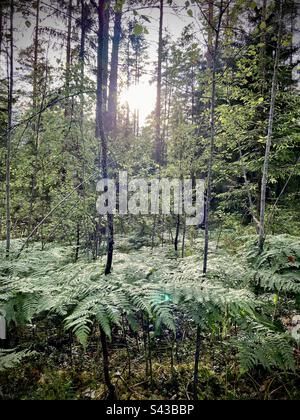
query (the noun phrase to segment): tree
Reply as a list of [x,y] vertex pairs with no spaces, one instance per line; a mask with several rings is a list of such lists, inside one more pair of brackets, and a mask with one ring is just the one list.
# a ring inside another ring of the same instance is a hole
[[[39,52],[40,46],[39,39],[40,17],[40,0],[36,1],[35,6],[36,11],[35,18],[34,40],[33,49],[33,58],[32,81],[32,105],[36,113],[39,103],[39,101],[41,98],[41,91],[40,87],[41,77],[39,61]],[[41,115],[40,113],[34,121],[33,119],[33,130],[34,134],[32,142],[33,166],[33,170],[31,175],[30,196],[29,216],[28,231],[28,236],[32,229],[33,208],[36,197],[36,188],[38,169],[39,138],[40,132]]]
[[[208,164],[207,187],[205,214],[204,218],[205,222],[205,240],[204,249],[203,270],[203,274],[207,273],[209,238],[209,225],[210,209],[212,189],[213,172],[213,166],[215,150],[216,112],[216,108],[217,68],[217,64],[219,49],[220,38],[222,27],[222,20],[225,12],[230,4],[230,0],[227,4],[221,1],[219,6],[219,10],[216,27],[215,28],[213,22],[209,22],[209,30],[213,29],[215,33],[214,43],[213,48],[210,54],[212,56],[211,65],[211,86],[210,109],[210,151]],[[213,12],[210,11],[210,16],[213,16]]]
[[[108,79],[106,77],[108,64],[107,59],[107,48],[108,32],[109,26],[107,20],[107,12],[108,2],[99,0],[99,27],[98,50],[97,81],[97,98],[96,121],[96,137],[100,140],[101,146],[101,166],[102,176],[104,179],[108,179],[108,142],[104,124],[105,110],[105,92],[107,88],[106,84]],[[110,274],[112,266],[114,246],[114,229],[113,214],[107,214],[107,229],[108,233],[107,244],[107,259],[105,271],[106,275]]]
[[[69,0],[67,11],[68,11],[68,21],[67,38],[66,59],[66,94],[68,95],[70,87],[70,82],[71,60],[71,39],[72,31],[73,9],[73,0]],[[68,100],[66,102],[65,115],[67,118],[70,114],[70,101]]]
[[10,49],[9,64],[10,62],[9,71],[9,79],[8,102],[8,115],[7,134],[6,157],[6,257],[8,258],[10,254],[11,238],[11,145],[12,123],[13,90],[14,88],[14,2],[15,1],[11,0],[10,5]]
[[163,158],[162,154],[163,148],[161,134],[161,112],[162,100],[161,96],[162,86],[162,65],[163,43],[163,29],[164,11],[164,7],[163,0],[160,0],[160,6],[159,31],[158,54],[157,77],[157,90],[156,109],[155,118],[156,118],[155,141],[155,159],[158,165],[161,165],[163,162]]
[[275,104],[277,92],[278,67],[279,63],[280,47],[281,45],[282,27],[283,7],[282,0],[279,0],[278,29],[277,42],[274,65],[272,84],[271,95],[271,99],[269,117],[267,138],[266,143],[265,156],[263,169],[262,176],[261,191],[260,212],[260,218],[259,241],[259,249],[261,253],[263,250],[265,238],[265,219],[266,197],[266,192],[268,179],[269,165],[270,153],[272,141],[275,108]]
[[[216,26],[211,22],[208,21],[209,26],[213,28],[215,34],[212,53],[211,54],[212,58],[211,67],[211,79],[210,116],[210,149],[208,165],[207,184],[207,188],[205,210],[204,220],[205,228],[204,251],[203,262],[203,275],[207,274],[208,257],[209,247],[210,209],[212,192],[213,170],[213,166],[215,150],[216,113],[217,87],[217,64],[223,16],[230,4],[230,0],[226,3],[222,0],[221,0],[219,6],[216,6],[219,8]],[[198,325],[197,331],[194,376],[194,398],[197,399],[198,386],[199,364],[201,341],[201,330]],[[214,14],[210,12],[212,16]]]
[[117,108],[118,79],[119,57],[119,52],[121,36],[122,27],[121,26],[122,18],[123,0],[116,0],[115,6],[114,17],[114,32],[112,44],[111,62],[111,66],[109,84],[108,109],[108,128],[110,132],[115,133],[116,128]]
[[2,3],[1,1],[0,8],[0,58],[2,54],[2,44],[4,28],[4,8]]

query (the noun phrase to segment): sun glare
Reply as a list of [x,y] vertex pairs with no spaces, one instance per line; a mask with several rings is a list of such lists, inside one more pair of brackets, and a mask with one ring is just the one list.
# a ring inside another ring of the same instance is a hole
[[136,110],[139,111],[140,127],[144,125],[147,118],[155,108],[156,100],[156,89],[148,83],[142,83],[138,85],[133,85],[128,89],[124,90],[121,94],[120,101],[122,105],[127,103],[132,113]]

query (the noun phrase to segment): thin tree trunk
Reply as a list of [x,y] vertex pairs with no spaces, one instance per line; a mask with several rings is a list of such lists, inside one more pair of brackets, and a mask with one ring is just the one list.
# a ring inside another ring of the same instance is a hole
[[[129,22],[128,29],[128,33],[126,51],[126,66],[127,74],[126,76],[127,90],[129,90],[131,82],[130,65],[130,36],[132,28],[131,29],[131,25]],[[130,110],[128,102],[127,101],[126,108],[126,127],[125,132],[126,138],[129,134],[130,130]]]
[[216,92],[216,74],[217,58],[219,46],[219,41],[221,26],[222,18],[224,11],[222,14],[223,0],[220,6],[220,11],[218,23],[218,26],[216,30],[214,47],[212,52],[211,87],[211,99],[210,122],[210,155],[208,165],[207,189],[207,193],[205,211],[205,236],[204,251],[203,270],[203,274],[207,273],[208,256],[209,242],[209,220],[211,199],[212,187],[212,173],[214,157],[215,145],[215,124]]
[[116,0],[115,9],[114,33],[112,45],[111,65],[110,78],[109,88],[108,107],[108,120],[109,128],[110,132],[115,133],[116,128],[117,106],[118,79],[119,53],[121,34],[122,9],[123,5],[122,1]]
[[159,32],[159,36],[158,57],[157,80],[157,90],[156,115],[156,124],[155,147],[155,158],[158,165],[161,165],[163,160],[162,152],[163,148],[161,136],[161,111],[162,77],[162,64],[163,42],[163,29],[164,9],[163,0],[160,0],[160,9]]
[[279,59],[280,53],[280,48],[282,32],[282,25],[283,7],[282,0],[280,0],[280,8],[278,18],[278,32],[273,75],[271,93],[271,100],[269,116],[268,129],[266,144],[265,155],[262,177],[261,193],[260,204],[260,218],[259,241],[259,251],[262,252],[264,247],[265,237],[265,219],[266,197],[268,177],[270,153],[272,142],[273,129],[274,121],[275,105],[277,92],[278,72]]
[[156,223],[157,215],[154,215],[153,225],[152,227],[151,242],[151,249],[153,252],[154,247],[154,243],[156,228]]
[[[217,60],[219,49],[219,42],[221,30],[222,18],[226,10],[230,3],[228,1],[227,6],[223,7],[224,3],[223,0],[220,1],[218,23],[215,29],[215,40],[212,53],[211,72],[211,98],[210,121],[210,155],[208,164],[207,193],[205,211],[205,236],[204,247],[203,270],[203,275],[207,274],[208,255],[209,247],[209,224],[210,208],[212,191],[213,169],[215,146],[215,125],[216,115],[215,111],[216,105],[216,89],[217,81],[216,77],[217,65]],[[199,325],[197,328],[196,348],[195,357],[194,380],[194,399],[198,400],[198,387],[199,367],[201,344],[201,330]],[[213,22],[209,21],[210,28],[213,28]]]
[[[89,16],[89,8],[85,1],[81,0],[81,8],[80,31],[81,29],[79,52],[80,76],[80,113],[79,117],[80,137],[80,144],[78,144],[78,163],[82,165],[82,179],[85,179],[86,175],[86,161],[85,144],[84,121],[84,88],[85,66],[85,59],[86,37],[88,27],[87,23]],[[80,193],[78,189],[78,195],[82,195],[84,209],[86,209],[86,191],[85,184],[83,184]],[[83,220],[83,224],[86,243],[88,243],[88,230],[87,228],[85,212],[84,211]]]
[[75,262],[77,262],[79,257],[80,243],[80,225],[81,224],[77,223],[76,240],[75,258]]
[[61,175],[61,179],[64,184],[66,177],[66,173],[67,171],[64,164],[66,160],[64,154],[68,146],[67,143],[67,138],[70,131],[71,123],[72,118],[69,118],[71,115],[71,98],[69,97],[70,93],[70,82],[71,76],[70,72],[71,68],[71,38],[72,34],[73,4],[73,0],[69,0],[67,11],[68,20],[67,25],[66,63],[65,76],[65,94],[67,98],[65,102],[64,109],[64,115],[66,119],[68,118],[68,122],[66,127],[65,132],[64,138],[62,146],[62,154]]
[[249,180],[248,180],[246,168],[244,162],[244,156],[243,156],[240,142],[238,139],[238,144],[240,159],[241,164],[243,173],[243,176],[247,193],[249,204],[249,209],[253,222],[254,222],[257,233],[259,232],[259,221],[256,216],[255,208],[252,197],[250,187]]
[[2,54],[2,43],[3,39],[4,25],[4,8],[2,3],[0,3],[0,58]]
[[195,69],[193,65],[192,70],[192,93],[191,91],[192,97],[192,102],[191,107],[192,105],[191,114],[191,120],[193,126],[194,124],[194,120],[195,120],[194,116],[195,110],[195,99],[196,101],[195,94]]
[[[73,0],[69,0],[68,11],[68,25],[67,38],[66,59],[66,93],[67,97],[69,95],[70,85],[70,79],[71,59],[71,43],[72,25],[72,21],[73,15],[72,17],[73,5]],[[68,117],[70,114],[70,101],[68,100],[66,101],[65,112],[65,117]]]
[[[140,77],[139,74],[139,65],[138,67],[139,61],[139,50],[137,47],[135,50],[135,86],[138,86],[139,84]],[[134,111],[134,134],[137,138],[139,134],[139,111],[140,110],[136,109]]]
[[36,18],[35,27],[34,48],[34,53],[33,74],[33,104],[34,110],[37,106],[37,100],[38,94],[37,96],[38,86],[38,57],[39,37],[39,27],[40,7],[40,0],[37,0],[36,5]]
[[213,68],[212,67],[213,55],[213,30],[214,10],[214,0],[209,0],[208,3],[208,24],[209,22],[208,31],[208,40],[207,44],[208,48],[207,55],[207,64],[209,69]]
[[186,220],[184,217],[183,227],[182,244],[182,251],[181,253],[183,259],[185,255],[185,248],[186,232]]
[[148,316],[147,318],[147,332],[148,350],[149,369],[150,381],[150,389],[152,390],[154,386],[153,374],[152,357],[152,346],[150,332],[150,324]]
[[103,92],[103,111],[106,112],[107,110],[107,101],[108,97],[107,93],[108,89],[108,63],[109,57],[108,59],[109,51],[109,30],[110,8],[110,0],[106,0],[105,3],[104,13],[103,26],[103,60],[104,64],[103,69],[103,86],[102,84]]
[[86,40],[87,26],[86,21],[88,18],[89,9],[84,0],[81,0],[81,19],[80,26],[81,30],[80,45],[79,55],[80,69],[80,91],[81,89],[80,96],[80,122],[82,138],[83,141],[83,134],[82,129],[84,109],[84,93],[83,95],[84,88],[85,66],[85,48]]
[[167,130],[168,118],[167,119],[168,113],[168,71],[168,59],[166,59],[166,74],[164,84],[165,82],[164,97],[164,119],[163,128],[162,139],[165,144]]
[[[35,27],[34,44],[33,72],[33,96],[32,101],[34,112],[36,112],[38,104],[38,82],[39,84],[38,75],[38,63],[39,31],[40,7],[40,0],[37,0],[36,5]],[[29,209],[28,234],[29,234],[32,229],[32,223],[33,209],[35,198],[36,179],[37,171],[36,165],[38,153],[39,124],[41,116],[39,115],[38,121],[37,125],[33,119],[33,131],[36,135],[36,141],[32,143],[33,154],[35,161],[34,167],[33,168],[34,170],[31,176],[31,193]]]
[[[262,82],[261,85],[261,92],[264,93],[265,91],[266,68],[266,25],[262,26],[260,40],[262,47],[260,50],[260,70]],[[262,9],[262,13],[261,20],[262,24],[266,24],[267,10],[267,0],[263,0]]]
[[177,254],[178,250],[178,246],[180,230],[180,215],[177,216],[176,227],[176,232],[174,244],[175,251]]
[[125,322],[124,315],[122,315],[122,326],[123,338],[125,345],[127,354],[128,366],[128,371],[129,381],[131,377],[131,358],[130,347],[127,339]]
[[104,380],[109,392],[108,396],[108,400],[115,400],[116,398],[116,392],[115,387],[112,383],[110,378],[109,365],[109,356],[106,336],[102,328],[100,326],[100,337],[102,348],[103,364]]
[[195,362],[194,369],[194,382],[193,384],[194,388],[193,392],[194,396],[194,400],[198,401],[198,393],[199,373],[199,367],[201,348],[201,330],[199,326],[197,327],[196,346],[194,361]]
[[[105,79],[105,74],[107,70],[106,48],[105,44],[108,37],[108,33],[109,23],[105,24],[105,10],[108,2],[104,0],[99,0],[99,28],[98,51],[98,63],[97,86],[97,98],[96,121],[96,137],[100,140],[101,146],[101,165],[102,175],[104,179],[108,179],[108,165],[107,161],[108,149],[107,137],[105,132],[104,123],[104,101],[105,99],[103,94]],[[107,242],[107,259],[105,271],[106,275],[110,274],[112,266],[114,246],[114,219],[112,214],[107,214],[107,229],[108,233]]]
[[9,258],[11,243],[11,184],[10,186],[11,178],[10,179],[11,172],[11,138],[12,116],[13,97],[14,79],[14,32],[14,2],[15,1],[11,0],[10,7],[10,61],[9,80],[8,103],[8,126],[6,154],[6,257]]
[[148,377],[149,373],[148,353],[147,346],[147,334],[145,324],[144,316],[142,313],[141,317],[142,329],[143,341],[144,349],[145,367],[145,376]]

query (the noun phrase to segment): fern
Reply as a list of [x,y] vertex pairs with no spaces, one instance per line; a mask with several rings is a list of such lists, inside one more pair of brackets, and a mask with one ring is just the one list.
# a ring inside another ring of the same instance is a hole
[[276,368],[284,370],[295,370],[295,361],[293,352],[293,348],[291,344],[291,338],[286,334],[275,332],[263,327],[260,324],[259,328],[255,328],[251,331],[243,331],[240,335],[238,339],[232,340],[238,351],[238,358],[242,369],[249,370],[256,366],[260,365],[269,370]]
[[[124,315],[136,331],[141,311],[160,331],[166,328],[171,331],[176,332],[175,320],[177,316],[191,321],[203,330],[210,331],[225,320],[237,323],[239,327],[238,340],[234,345],[238,350],[241,366],[248,369],[258,364],[268,368],[275,366],[285,369],[291,369],[294,360],[287,333],[272,328],[273,296],[274,291],[282,290],[288,293],[298,293],[298,245],[291,241],[286,249],[282,246],[288,239],[280,238],[280,247],[274,245],[275,239],[267,246],[265,253],[259,257],[253,251],[253,240],[246,242],[243,252],[232,260],[224,250],[210,255],[210,274],[204,278],[197,255],[179,260],[167,259],[168,249],[154,251],[151,255],[147,249],[141,249],[138,254],[131,255],[116,253],[113,274],[104,277],[102,265],[98,262],[80,261],[76,263],[70,262],[70,249],[64,250],[52,247],[43,252],[36,247],[16,262],[5,262],[0,271],[5,280],[2,287],[3,293],[0,299],[0,307],[6,311],[7,321],[26,324],[48,314],[57,315],[64,323],[65,328],[72,331],[85,348],[94,324],[98,323],[107,336],[111,337],[113,326],[120,328]],[[251,282],[252,278],[258,278],[266,293],[257,298],[251,290]],[[47,262],[42,267],[39,262],[42,258]],[[296,259],[287,258],[292,256]]]
[[248,242],[245,247],[247,259],[250,264],[250,271],[257,284],[269,291],[292,293],[296,294],[300,293],[300,245],[299,240],[287,235],[277,235],[279,236],[267,238],[264,250],[259,256],[252,241]]
[[5,370],[8,369],[16,367],[17,365],[21,363],[24,358],[28,358],[33,356],[36,355],[36,352],[30,351],[28,350],[16,351],[16,349],[9,350],[5,349],[0,349],[0,372]]

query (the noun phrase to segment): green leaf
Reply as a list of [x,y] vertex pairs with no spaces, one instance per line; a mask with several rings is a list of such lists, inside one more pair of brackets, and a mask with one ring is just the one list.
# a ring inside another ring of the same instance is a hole
[[143,34],[144,29],[142,25],[138,24],[136,24],[134,28],[133,32],[135,36],[139,36]]
[[262,22],[261,22],[259,27],[260,27],[261,30],[265,30],[267,27],[267,25],[265,21],[264,21]]

